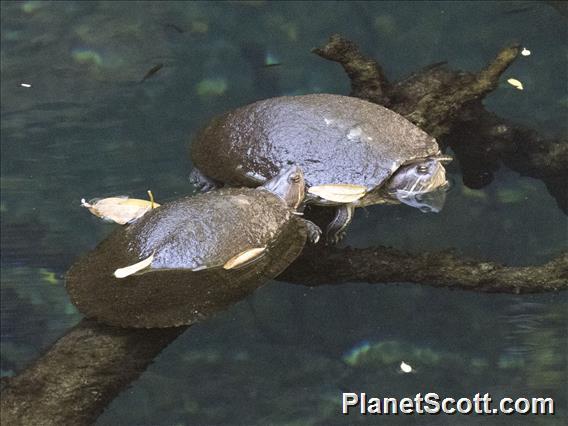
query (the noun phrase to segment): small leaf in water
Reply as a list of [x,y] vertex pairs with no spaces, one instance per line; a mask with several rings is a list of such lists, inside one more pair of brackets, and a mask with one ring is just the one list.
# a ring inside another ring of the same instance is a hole
[[347,184],[325,184],[323,185],[313,186],[308,189],[308,192],[326,200],[341,203],[349,203],[357,200],[363,197],[366,193],[366,187],[361,185]]
[[413,368],[408,364],[403,361],[402,361],[400,365],[400,370],[404,373],[409,373],[413,372]]
[[524,88],[523,83],[518,80],[513,78],[509,78],[507,81],[509,84],[519,90],[523,90]]
[[98,217],[115,222],[119,224],[123,225],[139,218],[145,214],[148,210],[161,206],[154,202],[152,196],[150,201],[138,199],[133,199],[125,197],[111,197],[107,198],[91,200],[89,203],[84,199],[81,200],[81,206],[88,208],[91,213]]
[[139,262],[129,266],[121,268],[115,270],[114,275],[117,278],[124,278],[134,274],[140,271],[149,267],[154,259],[154,254],[145,259]]
[[531,55],[531,51],[526,48],[523,48],[522,52],[521,50],[521,55],[524,56],[529,56]]
[[229,269],[233,269],[244,266],[257,259],[262,256],[267,247],[260,247],[258,248],[253,248],[242,252],[233,257],[223,265],[223,268],[227,270]]

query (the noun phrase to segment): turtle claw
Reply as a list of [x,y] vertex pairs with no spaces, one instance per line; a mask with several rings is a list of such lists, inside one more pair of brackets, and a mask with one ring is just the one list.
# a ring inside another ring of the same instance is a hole
[[307,220],[304,220],[305,226],[306,224],[308,240],[309,244],[314,245],[318,243],[322,234],[322,231],[319,226],[312,222]]
[[191,172],[189,176],[190,183],[200,192],[204,193],[220,187],[220,185],[214,180],[210,178],[205,175],[198,169],[194,168]]
[[327,246],[331,246],[338,245],[343,239],[346,235],[346,230],[342,230],[337,232],[331,233],[330,234],[329,229],[326,233],[326,237],[325,244]]

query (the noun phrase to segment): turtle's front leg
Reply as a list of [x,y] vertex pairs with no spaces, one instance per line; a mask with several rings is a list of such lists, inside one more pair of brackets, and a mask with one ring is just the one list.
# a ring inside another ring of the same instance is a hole
[[327,227],[326,232],[326,244],[331,245],[338,244],[345,235],[346,230],[352,219],[354,211],[354,207],[353,204],[343,204],[336,207],[336,212],[335,216],[332,220]]
[[312,222],[308,220],[305,219],[303,220],[306,226],[307,230],[308,238],[308,242],[313,245],[317,244],[317,243],[320,239],[322,232],[322,231],[319,226]]
[[208,192],[221,186],[219,183],[205,175],[198,169],[194,168],[191,172],[189,176],[190,183],[200,192]]

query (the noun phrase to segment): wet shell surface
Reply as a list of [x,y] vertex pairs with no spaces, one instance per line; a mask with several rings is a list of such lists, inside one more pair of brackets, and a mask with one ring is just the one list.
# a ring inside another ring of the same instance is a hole
[[307,187],[332,184],[346,184],[362,186],[369,191],[381,186],[401,165],[437,154],[439,150],[436,140],[402,116],[386,108],[357,98],[328,94],[307,95],[271,98],[236,109],[214,119],[198,135],[191,145],[192,161],[204,174],[218,181],[234,185],[257,186],[262,181],[275,175],[280,168],[288,164],[296,164],[303,169]]
[[[83,314],[109,324],[127,327],[166,327],[186,325],[226,308],[244,298],[265,282],[282,272],[300,253],[306,241],[306,227],[278,196],[264,189],[224,189],[177,200],[150,211],[136,222],[117,229],[91,252],[75,263],[67,273],[66,286],[72,301]],[[144,269],[120,278],[114,276],[117,269],[122,277],[124,268],[141,262]]]

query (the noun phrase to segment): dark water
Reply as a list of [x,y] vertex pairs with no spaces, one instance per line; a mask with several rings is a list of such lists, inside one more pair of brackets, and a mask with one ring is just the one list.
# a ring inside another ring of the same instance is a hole
[[[64,292],[62,275],[78,255],[94,247],[111,229],[79,207],[80,198],[121,194],[142,198],[149,187],[160,202],[192,192],[187,177],[191,169],[186,153],[190,138],[209,117],[236,106],[273,95],[324,92],[348,94],[349,83],[339,66],[309,53],[312,47],[322,45],[330,34],[339,32],[358,43],[365,52],[376,57],[393,80],[429,64],[447,60],[452,67],[473,71],[485,65],[504,45],[517,40],[531,50],[531,56],[519,58],[505,74],[502,85],[485,100],[487,108],[550,137],[566,135],[568,43],[566,18],[545,2],[405,2],[401,3],[303,2],[134,3],[130,2],[1,2],[1,71],[2,375],[16,374],[80,319]],[[159,356],[145,374],[114,401],[97,423],[101,425],[266,424],[290,425],[368,423],[395,419],[345,418],[337,414],[342,391],[363,391],[380,396],[409,395],[429,391],[457,397],[489,392],[494,396],[549,396],[555,398],[559,413],[554,417],[522,417],[522,424],[560,424],[567,411],[567,294],[527,296],[487,295],[409,285],[374,285],[356,284],[310,289],[274,281],[229,310],[191,328]],[[465,255],[516,265],[543,263],[567,248],[567,220],[541,182],[503,169],[488,188],[473,191],[461,186],[458,172],[451,177],[457,182],[442,213],[429,216],[407,207],[374,207],[358,213],[345,244],[360,246],[388,245],[416,252],[452,248]],[[478,419],[462,417],[400,418],[398,422],[424,424],[518,424],[518,420],[502,417]],[[522,81],[526,90],[518,92],[504,82],[510,76]],[[416,374],[399,374],[401,360],[415,366]],[[282,62],[281,66],[259,68],[266,59]],[[164,67],[141,83],[147,72],[159,63]]]

